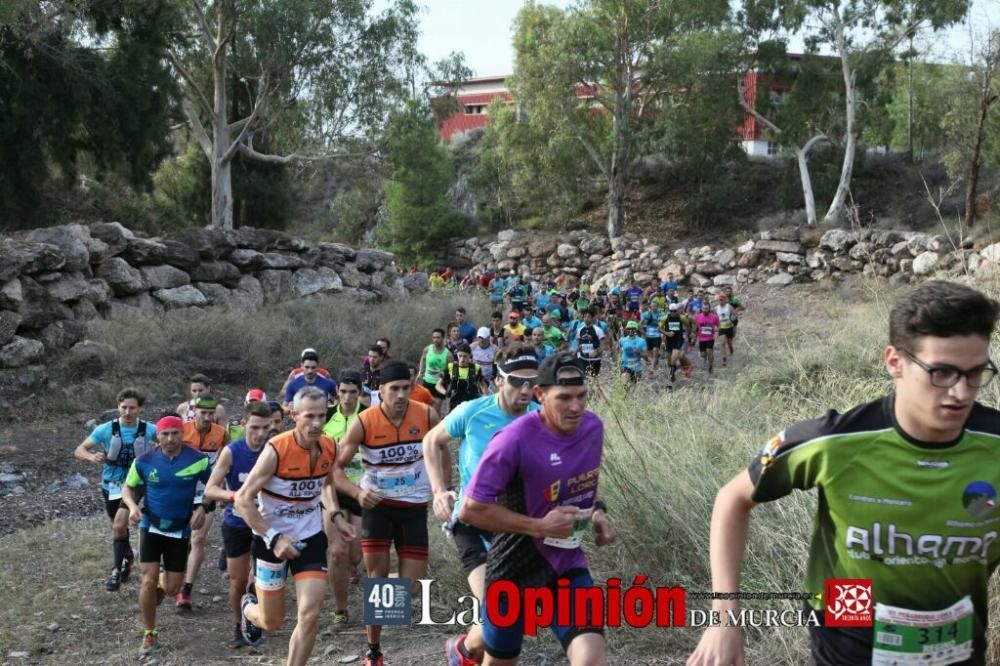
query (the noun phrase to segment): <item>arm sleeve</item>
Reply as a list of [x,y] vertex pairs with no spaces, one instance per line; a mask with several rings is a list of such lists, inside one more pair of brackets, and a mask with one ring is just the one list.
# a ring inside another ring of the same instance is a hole
[[465,491],[465,496],[482,503],[495,504],[498,496],[506,489],[510,482],[517,474],[520,456],[516,439],[507,432],[502,431],[491,440]]
[[449,413],[443,420],[445,430],[450,437],[454,439],[464,439],[470,402],[464,402]]
[[126,480],[127,485],[134,488],[144,484],[143,478],[138,471],[138,460],[134,460],[129,470]]
[[111,422],[109,422],[96,426],[89,436],[89,438],[95,447],[105,452],[107,451],[111,433]]
[[211,476],[212,470],[212,465],[210,459],[205,455],[205,463],[204,467],[198,475],[198,480],[206,484]]
[[832,411],[825,417],[800,422],[773,437],[751,461],[748,470],[754,485],[752,499],[756,502],[770,501],[789,495],[793,489],[808,490],[820,484],[831,475],[829,451],[832,443],[826,436],[835,433],[834,426],[840,415]]
[[284,403],[291,403],[293,400],[295,392],[294,386],[296,385],[294,380],[288,384],[284,398]]

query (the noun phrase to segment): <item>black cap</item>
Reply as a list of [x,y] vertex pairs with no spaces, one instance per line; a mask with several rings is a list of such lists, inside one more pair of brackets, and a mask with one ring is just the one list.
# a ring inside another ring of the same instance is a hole
[[361,387],[363,382],[361,374],[358,370],[344,369],[339,374],[339,382],[342,384],[350,384]]
[[[584,385],[586,375],[583,363],[571,352],[561,352],[546,357],[540,366],[535,384],[537,386],[568,385]],[[572,377],[558,377],[559,373],[571,369],[580,374]]]
[[471,349],[470,345],[466,342],[460,342],[456,347],[456,353],[466,353],[471,354]]

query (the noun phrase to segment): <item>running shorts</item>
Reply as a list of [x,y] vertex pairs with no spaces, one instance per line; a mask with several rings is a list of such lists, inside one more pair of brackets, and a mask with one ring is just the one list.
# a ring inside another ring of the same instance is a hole
[[234,527],[222,523],[222,531],[224,550],[227,558],[236,558],[241,557],[250,553],[253,539],[253,531],[248,527]]
[[657,337],[645,337],[648,349],[657,349],[661,348],[662,344],[662,337],[657,336]]
[[464,572],[468,575],[477,568],[486,563],[488,549],[492,538],[492,534],[478,528],[456,520],[452,528],[452,533],[462,566]]
[[734,337],[735,332],[735,328],[731,327],[729,328],[720,328],[719,332],[720,336],[724,336],[730,339]]
[[[108,516],[112,521],[120,508],[127,510],[127,506],[123,504],[120,498],[111,500],[107,491],[101,489],[102,496],[104,501],[105,509]],[[137,502],[141,503],[145,494],[145,486],[140,486],[133,489],[133,493],[136,498]]]
[[714,344],[715,340],[714,339],[710,340],[698,340],[698,346],[700,352],[714,349]]
[[428,514],[426,505],[419,505],[403,507],[397,506],[387,506],[384,501],[371,509],[366,509],[362,516],[362,550],[366,553],[388,553],[393,543],[399,559],[428,560],[428,539],[427,518]]
[[284,592],[289,570],[293,579],[297,580],[313,578],[323,580],[327,580],[327,548],[328,542],[325,534],[322,530],[304,540],[306,545],[298,558],[286,561],[279,560],[265,543],[263,538],[253,535],[252,554],[255,560],[255,577],[254,581],[257,594],[278,594]]
[[140,539],[139,560],[140,564],[153,563],[162,565],[163,570],[172,573],[183,573],[186,568],[190,537],[171,537],[155,533],[150,533],[148,528],[140,528]]
[[[524,636],[523,619],[520,615],[511,626],[502,628],[495,625],[490,621],[490,611],[484,603],[482,632],[486,653],[498,659],[515,659],[520,653]],[[557,581],[553,581],[550,586],[553,592],[553,623],[550,628],[565,651],[575,637],[585,633],[594,633],[603,634],[603,618],[590,616],[578,626],[575,620],[575,604],[570,604],[568,624],[560,624],[555,620],[560,612],[556,593]],[[573,569],[560,576],[569,580],[570,597],[572,600],[572,590],[579,588],[587,588],[595,586],[588,569]],[[508,599],[501,594],[497,609],[501,614],[505,613],[508,606]]]
[[670,351],[683,349],[684,343],[684,336],[678,332],[671,337],[664,338],[664,345],[666,350]]

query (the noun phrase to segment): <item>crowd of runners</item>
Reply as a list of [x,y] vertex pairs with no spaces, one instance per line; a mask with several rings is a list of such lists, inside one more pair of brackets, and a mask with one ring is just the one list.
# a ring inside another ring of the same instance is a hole
[[[639,381],[667,365],[671,383],[693,371],[686,355],[697,349],[707,373],[714,369],[713,344],[721,335],[721,364],[731,357],[741,303],[727,288],[711,294],[665,282],[606,291],[542,285],[513,277],[485,285],[495,311],[488,325],[476,326],[460,307],[411,364],[393,357],[389,339],[377,339],[357,367],[328,372],[315,349],[306,349],[273,400],[259,387],[245,393],[240,418],[228,418],[205,375],[190,377],[190,399],[152,422],[142,419],[144,396],[133,388],[118,393],[118,418],[97,427],[76,449],[76,458],[102,465],[101,489],[111,526],[112,564],[105,587],[114,592],[129,580],[138,557],[143,656],[157,650],[156,613],[162,600],[171,596],[179,612],[190,612],[215,512],[219,510],[224,547],[217,564],[228,573],[233,647],[255,645],[285,622],[288,578],[295,586],[296,623],[289,642],[288,665],[308,662],[320,625],[351,623],[348,589],[362,577],[426,578],[429,522],[444,524],[473,594],[483,601],[490,584],[511,580],[517,587],[586,588],[595,586],[581,545],[588,532],[599,547],[618,537],[609,516],[628,507],[607,507],[598,490],[604,439],[602,420],[587,408],[589,392],[609,354],[624,380]],[[892,311],[885,362],[896,392],[870,404],[793,425],[773,438],[717,496],[711,527],[712,591],[738,592],[751,508],[801,489],[820,488],[821,499],[804,588],[816,592],[831,578],[873,580],[878,629],[809,628],[814,664],[985,664],[988,578],[1000,560],[995,489],[1000,482],[1000,413],[975,401],[977,392],[998,373],[987,352],[1000,309],[995,301],[964,285],[930,281],[899,301]],[[517,664],[525,622],[495,624],[486,608],[482,624],[446,641],[443,664]],[[572,665],[608,664],[601,618],[554,608],[552,630]],[[744,664],[744,640],[738,626],[708,628],[689,665]],[[367,625],[366,666],[382,665],[381,626]],[[723,593],[713,607],[724,612],[739,605]],[[329,620],[321,613],[329,590],[333,600]],[[130,530],[139,529],[138,555],[133,552]],[[823,600],[808,602],[822,616]]]

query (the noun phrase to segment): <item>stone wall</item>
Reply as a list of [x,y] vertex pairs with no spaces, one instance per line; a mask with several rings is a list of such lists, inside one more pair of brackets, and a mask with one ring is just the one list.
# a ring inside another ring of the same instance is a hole
[[354,248],[338,243],[316,243],[270,230],[243,228],[234,231],[187,229],[162,238],[143,238],[115,222],[88,226],[72,225],[40,229],[16,236],[0,236],[0,369],[30,367],[48,354],[73,347],[84,338],[87,321],[97,318],[129,318],[153,315],[175,308],[228,305],[251,312],[267,304],[323,293],[344,293],[361,300],[400,298],[407,294],[403,279],[397,275],[393,255],[384,251]]
[[955,277],[964,273],[981,277],[1000,272],[1000,243],[990,244],[990,239],[953,245],[947,237],[907,231],[829,229],[825,231],[790,227],[764,231],[737,247],[698,247],[669,250],[628,233],[612,242],[600,234],[577,231],[562,235],[508,231],[452,243],[447,261],[457,268],[481,272],[490,268],[553,279],[562,273],[588,280],[593,286],[622,286],[634,278],[641,283],[672,273],[682,284],[705,287],[763,282],[780,285],[842,278],[849,274],[879,275],[897,283],[925,277]]

